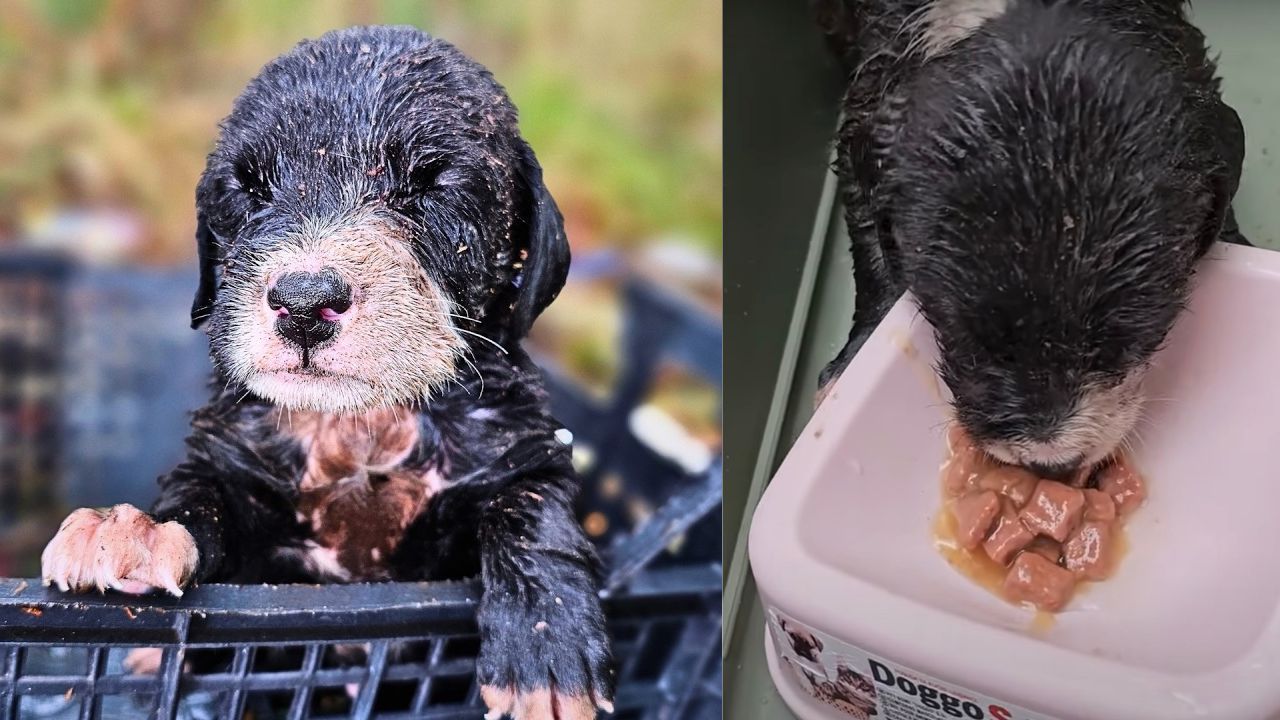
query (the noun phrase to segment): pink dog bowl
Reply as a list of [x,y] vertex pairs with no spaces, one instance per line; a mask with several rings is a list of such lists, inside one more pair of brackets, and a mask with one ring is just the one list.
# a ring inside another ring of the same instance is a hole
[[1149,500],[1127,523],[1129,550],[1114,577],[1078,595],[1047,631],[1031,629],[1031,614],[997,598],[951,568],[932,546],[932,523],[940,507],[938,468],[944,456],[945,389],[931,371],[936,351],[929,328],[907,297],[899,301],[853,361],[782,464],[755,512],[750,538],[750,561],[769,620],[767,651],[773,680],[794,712],[802,718],[918,718],[1136,720],[1197,718],[1264,720],[1280,718],[1280,482],[1276,470],[1280,435],[1280,252],[1218,245],[1201,266],[1192,303],[1156,360],[1147,385],[1147,420],[1141,424],[1134,457],[1148,480]]

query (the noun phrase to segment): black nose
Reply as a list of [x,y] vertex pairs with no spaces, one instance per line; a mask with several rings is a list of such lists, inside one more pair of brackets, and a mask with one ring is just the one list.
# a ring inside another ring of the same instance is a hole
[[305,349],[312,347],[332,337],[337,327],[337,318],[351,307],[351,289],[332,268],[325,268],[317,272],[293,272],[282,275],[268,291],[267,300],[269,307],[277,313],[276,330],[280,335]]
[[1031,463],[1026,467],[1040,478],[1060,481],[1064,481],[1071,477],[1081,466],[1083,459],[1075,462],[1053,464]]

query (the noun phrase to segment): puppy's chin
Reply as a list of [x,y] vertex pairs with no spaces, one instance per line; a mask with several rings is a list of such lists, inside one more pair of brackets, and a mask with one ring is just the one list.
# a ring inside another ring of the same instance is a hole
[[1049,440],[1016,439],[983,442],[982,446],[990,455],[1005,463],[1023,466],[1064,467],[1090,466],[1100,462],[1120,449],[1130,436],[1142,415],[1143,403],[1142,382],[1145,372],[1145,368],[1131,372],[1120,384],[1087,388],[1082,392],[1074,412],[1063,422]]
[[344,352],[342,343],[314,351],[309,366],[302,368],[300,354],[272,338],[260,351],[251,369],[236,374],[235,378],[256,395],[285,408],[330,413],[357,413],[380,407],[403,405],[413,406],[427,402],[435,391],[455,378],[455,365],[452,355],[407,353],[372,358],[365,352]]
[[442,349],[406,347],[397,352],[371,353],[367,343],[357,341],[359,336],[344,337],[340,334],[333,342],[310,352],[308,367],[302,367],[302,353],[269,334],[258,343],[242,343],[240,347],[251,359],[234,376],[255,394],[284,408],[337,414],[358,413],[379,407],[416,406],[427,402],[435,391],[456,378],[456,354]]
[[395,398],[389,396],[374,384],[356,377],[332,374],[314,370],[279,370],[254,373],[246,381],[247,388],[257,395],[284,408],[337,414],[361,412],[379,406],[411,402],[408,398]]

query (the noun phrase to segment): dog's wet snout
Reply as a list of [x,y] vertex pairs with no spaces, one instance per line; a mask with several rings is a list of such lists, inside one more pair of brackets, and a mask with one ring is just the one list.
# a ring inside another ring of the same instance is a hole
[[267,292],[267,305],[277,314],[276,329],[279,334],[304,348],[311,347],[332,337],[337,327],[337,322],[343,313],[350,309],[352,302],[351,289],[333,269],[325,268],[317,272],[295,271],[282,275]]

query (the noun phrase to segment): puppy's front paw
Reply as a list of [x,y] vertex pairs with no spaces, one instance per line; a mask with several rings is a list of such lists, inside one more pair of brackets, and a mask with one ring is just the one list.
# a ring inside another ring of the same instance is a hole
[[198,559],[196,546],[189,532],[177,522],[156,523],[152,518],[131,505],[122,504],[105,511],[86,508],[79,509],[69,515],[42,554],[42,573],[45,586],[56,584],[60,590],[82,591],[95,586],[100,592],[109,587],[125,593],[140,594],[162,588],[176,596],[182,596],[181,588],[194,576]]
[[609,642],[604,630],[602,614],[595,596],[588,593],[577,597],[551,596],[531,609],[515,599],[488,603],[479,617],[483,641],[477,665],[482,697],[488,709],[485,720],[498,720],[508,715],[515,720],[594,720],[598,708],[612,714],[613,686]]

